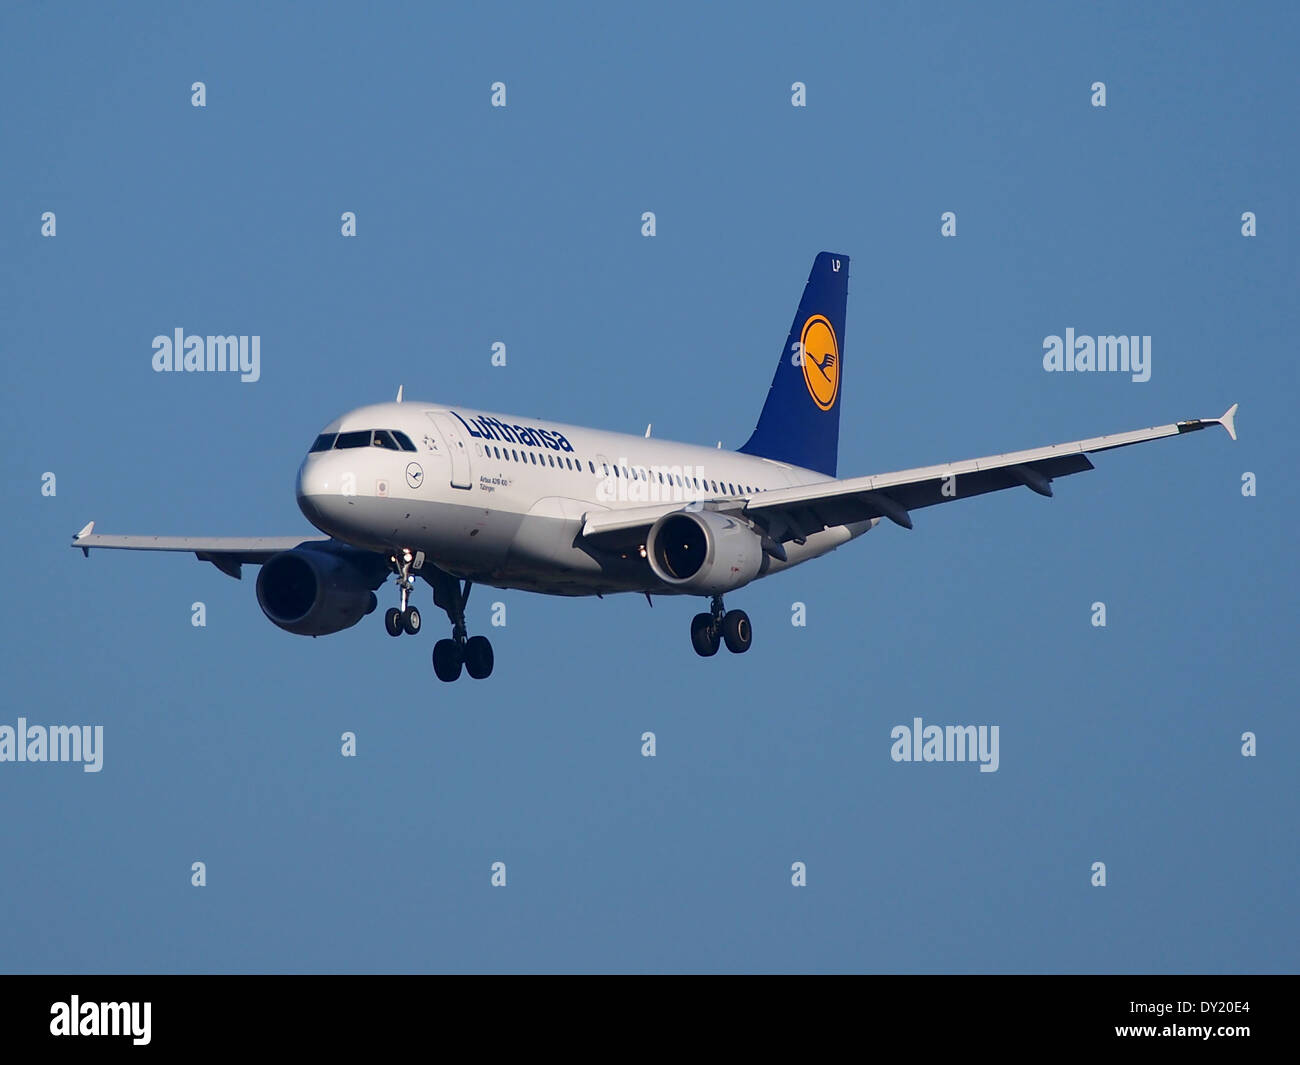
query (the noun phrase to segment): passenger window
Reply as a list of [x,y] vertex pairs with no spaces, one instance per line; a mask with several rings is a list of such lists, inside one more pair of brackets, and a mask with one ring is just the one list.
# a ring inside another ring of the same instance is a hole
[[309,453],[315,453],[329,450],[333,447],[337,434],[330,433],[328,434],[322,434],[318,436],[309,450]]
[[528,453],[530,459],[533,464],[537,464],[537,459],[535,453]]
[[340,433],[337,439],[336,448],[343,449],[366,447],[370,445],[372,434],[371,430]]

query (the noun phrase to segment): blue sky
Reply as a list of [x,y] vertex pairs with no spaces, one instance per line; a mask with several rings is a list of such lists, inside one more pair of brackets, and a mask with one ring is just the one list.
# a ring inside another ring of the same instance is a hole
[[[6,5],[0,19],[0,343],[4,344],[8,501],[3,525],[5,722],[103,724],[104,770],[0,762],[1,969],[12,971],[324,972],[361,971],[1275,972],[1296,970],[1295,459],[1297,11],[1287,5],[1097,5],[798,5],[618,10],[603,6],[359,6],[342,15],[307,5]],[[352,406],[407,396],[734,447],[752,430],[813,256],[824,248],[852,256],[842,399],[841,474],[875,473],[1240,410],[1236,445],[1218,430],[1095,457],[1096,472],[1058,481],[1053,501],[1019,490],[919,512],[911,533],[887,524],[830,556],[727,597],[755,621],[754,651],[702,661],[689,648],[689,601],[567,601],[477,588],[470,625],[506,603],[491,680],[439,685],[428,664],[437,614],[419,639],[389,640],[378,618],[319,641],[281,633],[257,609],[251,571],[238,584],[191,557],[74,553],[67,541],[89,519],[103,532],[230,535],[307,533],[291,490],[298,461],[320,426]],[[176,329],[261,336],[260,381],[151,372],[152,338]],[[891,762],[889,730],[918,716],[928,723],[999,726],[1000,768]],[[1152,379],[1043,372],[1042,343],[1065,332],[1152,336]],[[507,863],[508,887],[489,886],[491,862]],[[340,236],[341,212],[357,212],[358,237]],[[358,757],[340,757],[342,731],[356,731]],[[492,82],[507,83],[507,108],[489,106]],[[940,237],[942,212],[957,213],[957,237]],[[207,887],[189,885],[193,861],[207,863]],[[657,733],[657,757],[639,755],[644,730]]]

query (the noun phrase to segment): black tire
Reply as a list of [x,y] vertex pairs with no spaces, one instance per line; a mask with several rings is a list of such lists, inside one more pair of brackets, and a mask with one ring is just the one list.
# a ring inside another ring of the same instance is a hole
[[420,631],[422,619],[417,608],[411,605],[402,617],[401,622],[403,628],[406,633],[412,635],[416,635]]
[[478,635],[469,638],[464,647],[464,655],[465,667],[470,677],[477,680],[486,678],[491,674],[494,663],[494,653],[490,641],[484,636]]
[[385,626],[386,630],[390,636],[396,637],[401,635],[403,631],[402,618],[401,612],[398,608],[394,607],[388,609],[385,613]]
[[712,616],[706,612],[695,615],[691,623],[691,640],[696,653],[702,657],[711,657],[717,653],[720,643],[719,636],[712,624]]
[[747,614],[741,610],[733,610],[726,613],[723,620],[722,629],[723,638],[729,651],[738,654],[746,652],[752,644],[752,627]]
[[444,639],[436,642],[433,649],[432,658],[434,671],[439,680],[446,682],[453,682],[460,677],[463,663],[460,646],[453,640]]

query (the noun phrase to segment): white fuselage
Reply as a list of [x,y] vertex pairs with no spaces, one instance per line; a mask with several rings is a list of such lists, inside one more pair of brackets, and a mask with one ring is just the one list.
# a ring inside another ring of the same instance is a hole
[[[408,402],[362,406],[324,427],[320,444],[337,435],[329,449],[309,452],[298,473],[297,496],[304,515],[322,532],[354,546],[392,553],[404,547],[420,553],[449,573],[495,586],[570,596],[627,591],[673,594],[653,573],[636,543],[590,543],[580,535],[589,514],[709,500],[742,500],[766,491],[834,480],[820,473],[730,451],[463,408]],[[820,555],[873,527],[869,521],[825,529],[786,547],[787,561],[771,559],[764,575]],[[394,444],[359,443],[361,432],[386,430]]]

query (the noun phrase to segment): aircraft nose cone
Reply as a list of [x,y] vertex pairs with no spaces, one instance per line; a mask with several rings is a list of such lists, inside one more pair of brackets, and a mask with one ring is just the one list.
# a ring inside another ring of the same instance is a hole
[[327,459],[309,457],[300,466],[296,486],[296,497],[300,510],[313,525],[325,532],[329,532],[325,525],[331,501],[337,500],[341,492],[341,480],[337,470],[330,470],[334,464]]

